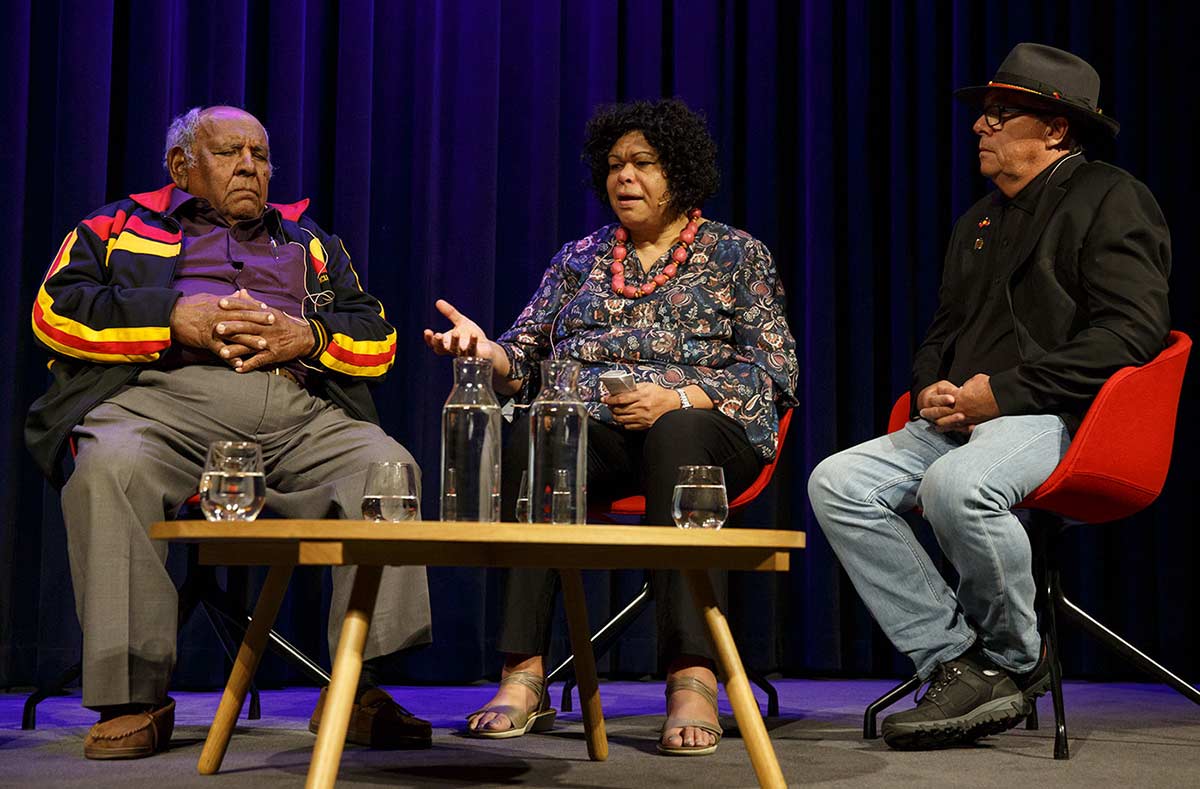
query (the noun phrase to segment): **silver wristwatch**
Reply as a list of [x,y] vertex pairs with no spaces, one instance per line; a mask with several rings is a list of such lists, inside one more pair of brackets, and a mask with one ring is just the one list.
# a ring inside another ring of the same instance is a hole
[[681,409],[691,409],[693,406],[684,389],[680,388],[675,390],[678,395],[680,402]]

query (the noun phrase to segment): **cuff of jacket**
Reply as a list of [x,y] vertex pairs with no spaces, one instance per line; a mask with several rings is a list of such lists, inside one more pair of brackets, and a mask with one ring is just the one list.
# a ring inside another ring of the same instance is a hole
[[308,317],[307,321],[313,334],[314,340],[314,345],[307,355],[307,359],[317,360],[329,343],[329,333],[327,328],[317,319],[313,317]]

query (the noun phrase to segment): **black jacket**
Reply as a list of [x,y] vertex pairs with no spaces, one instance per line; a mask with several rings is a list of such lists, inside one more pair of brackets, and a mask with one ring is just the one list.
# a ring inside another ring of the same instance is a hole
[[[1119,168],[1077,157],[1064,162],[1045,187],[1027,235],[1009,260],[1006,290],[1021,361],[1017,366],[991,375],[990,385],[1002,415],[1053,413],[1061,416],[1073,434],[1103,383],[1121,367],[1144,364],[1162,350],[1169,330],[1168,283],[1171,259],[1169,231],[1160,208],[1146,186]],[[955,339],[963,327],[961,300],[964,273],[992,200],[990,194],[977,203],[958,220],[947,249],[938,308],[926,337],[913,357],[912,414],[915,418],[917,396],[922,389],[944,378],[951,366]]]

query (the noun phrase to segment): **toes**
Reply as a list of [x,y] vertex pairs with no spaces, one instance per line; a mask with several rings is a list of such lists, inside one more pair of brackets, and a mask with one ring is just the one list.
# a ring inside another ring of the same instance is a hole
[[507,716],[499,714],[493,714],[491,718],[484,724],[484,728],[490,731],[503,731],[512,728],[512,724]]

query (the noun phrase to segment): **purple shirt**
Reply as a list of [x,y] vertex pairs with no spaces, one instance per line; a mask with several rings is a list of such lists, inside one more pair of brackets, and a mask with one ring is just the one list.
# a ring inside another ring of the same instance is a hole
[[[181,249],[171,287],[180,291],[186,296],[200,294],[228,295],[244,287],[253,298],[297,318],[303,318],[302,306],[305,297],[306,251],[296,243],[278,244],[267,228],[279,226],[279,211],[269,206],[259,218],[240,221],[231,226],[207,201],[177,188],[172,191],[167,214],[179,222],[182,230]],[[195,364],[226,363],[205,351],[175,345],[163,360],[167,367]],[[301,376],[308,371],[296,361],[285,367]]]

